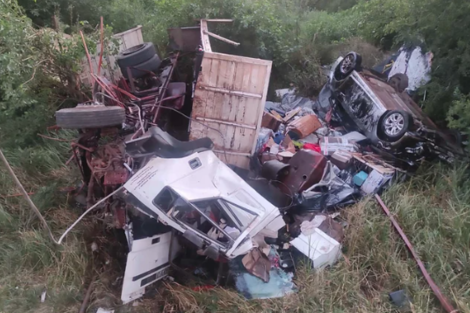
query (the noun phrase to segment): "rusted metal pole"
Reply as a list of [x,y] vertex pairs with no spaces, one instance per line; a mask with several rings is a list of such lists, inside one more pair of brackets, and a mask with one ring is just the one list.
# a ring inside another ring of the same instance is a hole
[[84,299],[80,308],[79,313],[85,313],[88,305],[88,303],[90,299],[93,285],[94,285],[94,281],[92,281],[89,286],[86,292]]
[[380,196],[376,194],[375,197],[379,204],[382,208],[385,213],[389,218],[392,224],[406,245],[416,262],[428,284],[435,295],[438,299],[441,305],[447,313],[457,313],[458,311],[452,305],[448,299],[442,293],[427,271],[423,263],[414,249],[411,243],[404,232],[401,228],[398,223],[392,215]]
[[204,33],[212,37],[222,41],[230,44],[235,46],[239,46],[240,44],[240,43],[230,40],[214,33],[208,31],[204,31]]
[[85,50],[88,61],[89,64],[91,77],[94,79],[93,74],[93,69],[91,59],[85,39],[82,31],[80,31],[80,33]]
[[98,77],[100,74],[101,67],[102,63],[103,54],[104,46],[104,35],[103,22],[103,18],[101,15],[100,20],[100,40],[101,48],[99,62],[97,72]]
[[155,114],[153,118],[153,123],[156,123],[159,112],[162,105],[162,99],[164,99],[167,88],[170,81],[172,77],[174,69],[176,66],[178,61],[179,53],[180,52],[177,52],[175,57],[175,61],[173,62],[172,60],[172,67],[170,70],[168,77],[164,83],[164,84],[161,89],[161,93],[159,94],[157,99],[155,100],[154,107],[157,106]]

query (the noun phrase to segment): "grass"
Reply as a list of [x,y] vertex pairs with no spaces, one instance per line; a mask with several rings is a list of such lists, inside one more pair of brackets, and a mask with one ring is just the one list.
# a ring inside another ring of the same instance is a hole
[[[70,235],[64,246],[57,246],[51,241],[34,214],[21,197],[16,196],[19,192],[2,164],[0,170],[0,312],[77,312],[82,292],[83,281],[88,263],[85,243],[79,229]],[[43,145],[25,150],[4,150],[5,154],[27,191],[33,192],[32,199],[47,218],[56,236],[60,233],[78,217],[80,210],[67,205],[67,194],[59,189],[77,183],[69,177],[77,177],[74,170],[67,168],[64,164],[68,153],[68,145],[64,143],[45,141]],[[47,297],[44,303],[40,303],[40,295],[46,289]]]
[[[91,278],[97,278],[88,312],[95,312],[98,307],[114,308],[118,312],[375,312],[397,312],[388,299],[388,293],[402,288],[413,298],[411,312],[443,312],[401,240],[395,232],[387,218],[373,199],[367,199],[342,211],[341,216],[346,225],[342,259],[332,268],[319,273],[306,268],[300,268],[296,276],[299,292],[280,299],[247,301],[233,290],[220,288],[209,291],[196,292],[175,282],[164,282],[154,287],[151,293],[136,306],[121,305],[119,298],[123,266],[115,255],[123,255],[111,233],[106,233],[91,219],[86,220],[68,236],[65,245],[57,247],[53,244],[21,197],[4,197],[19,193],[2,166],[0,168],[0,312],[77,312]],[[460,312],[470,312],[470,185],[467,168],[463,166],[452,168],[441,165],[427,165],[410,181],[392,188],[382,197],[412,242],[434,280]],[[55,233],[59,234],[81,213],[80,209],[67,203],[67,194],[58,189],[78,183],[70,177],[78,177],[76,172],[63,164],[69,156],[67,143],[46,141],[45,145],[29,150],[7,150],[5,153],[27,190],[35,192],[33,199],[47,217]],[[90,248],[91,239],[99,244],[99,253],[91,253]],[[40,297],[43,290],[47,290],[46,302],[40,303]]]

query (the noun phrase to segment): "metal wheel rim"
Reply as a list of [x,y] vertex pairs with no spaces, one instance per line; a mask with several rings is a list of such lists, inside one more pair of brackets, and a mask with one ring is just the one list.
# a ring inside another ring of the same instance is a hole
[[404,128],[405,123],[405,119],[403,115],[399,113],[393,113],[385,119],[384,124],[385,131],[386,135],[391,136],[395,136],[401,132]]
[[350,54],[351,55],[347,55],[343,60],[340,67],[340,70],[342,74],[346,74],[354,68],[355,60],[354,55]]

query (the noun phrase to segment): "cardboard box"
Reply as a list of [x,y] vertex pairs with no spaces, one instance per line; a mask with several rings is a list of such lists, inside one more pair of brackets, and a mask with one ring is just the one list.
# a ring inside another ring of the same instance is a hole
[[331,162],[335,165],[340,169],[342,170],[347,168],[351,164],[353,157],[348,151],[336,150],[331,156]]
[[340,137],[325,137],[321,139],[319,143],[321,150],[324,155],[331,155],[335,153],[335,152],[339,150],[353,152],[358,151],[357,146],[354,141],[351,141],[347,139]]
[[268,128],[274,131],[275,132],[277,131],[282,121],[282,120],[272,114],[267,112],[263,112],[262,122],[261,123],[261,127]]
[[388,174],[382,174],[375,170],[371,171],[373,172],[370,172],[367,178],[364,182],[361,187],[361,189],[364,193],[369,195],[377,192],[381,186],[382,186],[392,178],[392,175]]

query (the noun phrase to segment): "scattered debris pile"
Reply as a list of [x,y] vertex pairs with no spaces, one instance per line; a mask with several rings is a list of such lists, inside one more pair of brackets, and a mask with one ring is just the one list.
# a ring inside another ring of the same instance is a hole
[[[177,50],[162,61],[151,43],[143,43],[121,52],[117,58],[122,74],[119,82],[114,83],[99,75],[91,74],[94,79],[93,99],[74,108],[60,110],[56,114],[58,127],[79,129],[79,137],[72,145],[73,159],[81,171],[87,210],[81,218],[98,207],[108,225],[125,231],[129,250],[121,297],[124,304],[143,296],[146,287],[168,275],[171,269],[196,275],[218,285],[233,285],[248,298],[273,298],[295,292],[296,287],[292,280],[299,260],[305,261],[317,270],[334,265],[340,257],[344,226],[337,220],[338,210],[356,202],[363,197],[376,194],[393,181],[404,179],[423,159],[436,158],[451,161],[463,152],[461,144],[437,128],[405,92],[407,82],[406,75],[398,74],[388,79],[361,68],[361,56],[351,52],[333,65],[329,81],[316,101],[297,96],[292,88],[278,91],[282,102],[265,102],[271,62],[215,53],[210,48],[209,36],[230,44],[236,43],[208,31],[207,22],[229,22],[225,20],[202,20],[200,26],[170,30],[172,46]],[[249,109],[250,105],[257,110],[239,115],[229,107]]]

